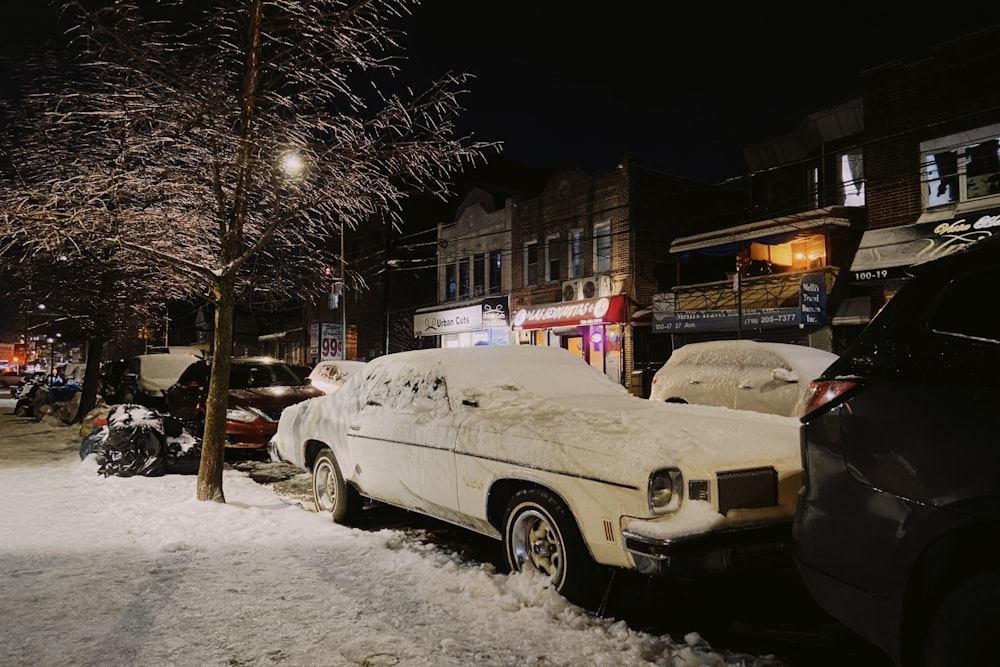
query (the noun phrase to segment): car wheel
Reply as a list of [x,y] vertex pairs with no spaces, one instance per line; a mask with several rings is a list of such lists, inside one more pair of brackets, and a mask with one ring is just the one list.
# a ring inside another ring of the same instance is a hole
[[28,400],[20,399],[16,404],[14,414],[19,417],[26,417],[31,416],[31,405]]
[[540,489],[524,489],[514,494],[507,508],[504,524],[504,541],[507,563],[512,571],[535,570],[548,576],[554,587],[569,600],[582,604],[591,601],[598,568],[590,556],[568,508],[550,492]]
[[317,511],[329,513],[334,521],[340,523],[348,522],[356,516],[361,506],[360,496],[354,488],[346,483],[332,450],[324,449],[318,455],[312,470],[312,487],[314,500]]
[[940,667],[992,664],[996,659],[996,638],[1000,632],[1000,573],[993,572],[976,576],[949,593],[934,614],[927,631],[924,647],[924,665]]

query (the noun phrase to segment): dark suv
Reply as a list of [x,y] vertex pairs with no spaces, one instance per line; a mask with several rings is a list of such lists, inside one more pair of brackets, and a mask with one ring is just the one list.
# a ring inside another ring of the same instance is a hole
[[849,350],[813,382],[802,419],[801,439],[804,480],[793,530],[794,558],[808,589],[824,610],[886,652],[895,664],[933,666],[997,664],[996,645],[1000,630],[1000,445],[994,412],[1000,399],[1000,237],[992,237],[959,252],[911,268],[912,277],[869,324]]
[[[268,357],[233,357],[230,371],[226,427],[227,447],[263,451],[276,431],[281,412],[285,407],[324,394],[317,388],[313,387],[287,364]],[[198,360],[190,365],[166,392],[166,405],[169,413],[184,422],[198,424],[204,420],[204,402],[207,397],[210,373],[210,361]]]

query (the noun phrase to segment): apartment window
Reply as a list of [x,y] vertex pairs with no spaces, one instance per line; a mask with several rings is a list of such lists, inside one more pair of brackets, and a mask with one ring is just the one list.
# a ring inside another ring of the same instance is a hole
[[597,223],[594,227],[594,265],[596,273],[609,273],[611,269],[611,229],[610,222]]
[[547,236],[545,247],[545,265],[546,271],[545,278],[546,282],[558,281],[560,277],[560,259],[558,250],[559,240],[559,235],[555,234]]
[[583,241],[583,233],[581,229],[574,229],[569,232],[568,239],[568,278],[574,278],[583,276],[584,270]]
[[458,290],[460,299],[467,299],[470,295],[470,273],[469,258],[464,259],[459,261],[458,269],[459,271]]
[[525,270],[524,275],[525,285],[538,285],[538,250],[536,241],[532,241],[525,244],[524,249],[524,264]]
[[865,206],[865,186],[863,164],[863,155],[861,150],[844,153],[840,157],[840,204],[846,206]]
[[926,142],[921,145],[921,178],[924,185],[925,206],[930,207],[973,200],[1000,194],[1000,124]]
[[445,266],[445,279],[446,289],[445,300],[453,300],[457,299],[457,291],[458,287],[457,276],[457,263],[451,263]]
[[494,250],[489,253],[489,258],[488,262],[489,268],[489,286],[488,290],[490,294],[500,294],[502,287],[502,254],[500,250]]
[[485,294],[485,286],[487,254],[480,254],[473,257],[474,264],[473,269],[473,296],[481,296]]

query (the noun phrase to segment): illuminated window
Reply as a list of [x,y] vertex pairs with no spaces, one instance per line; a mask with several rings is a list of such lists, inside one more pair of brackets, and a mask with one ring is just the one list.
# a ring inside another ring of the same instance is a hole
[[921,176],[925,206],[931,207],[1000,195],[1000,124],[921,143]]

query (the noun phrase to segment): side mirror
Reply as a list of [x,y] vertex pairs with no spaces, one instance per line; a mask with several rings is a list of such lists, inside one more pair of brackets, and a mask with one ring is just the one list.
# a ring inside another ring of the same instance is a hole
[[798,382],[798,376],[793,370],[782,368],[777,368],[772,370],[772,378],[777,381],[781,382],[792,383]]

